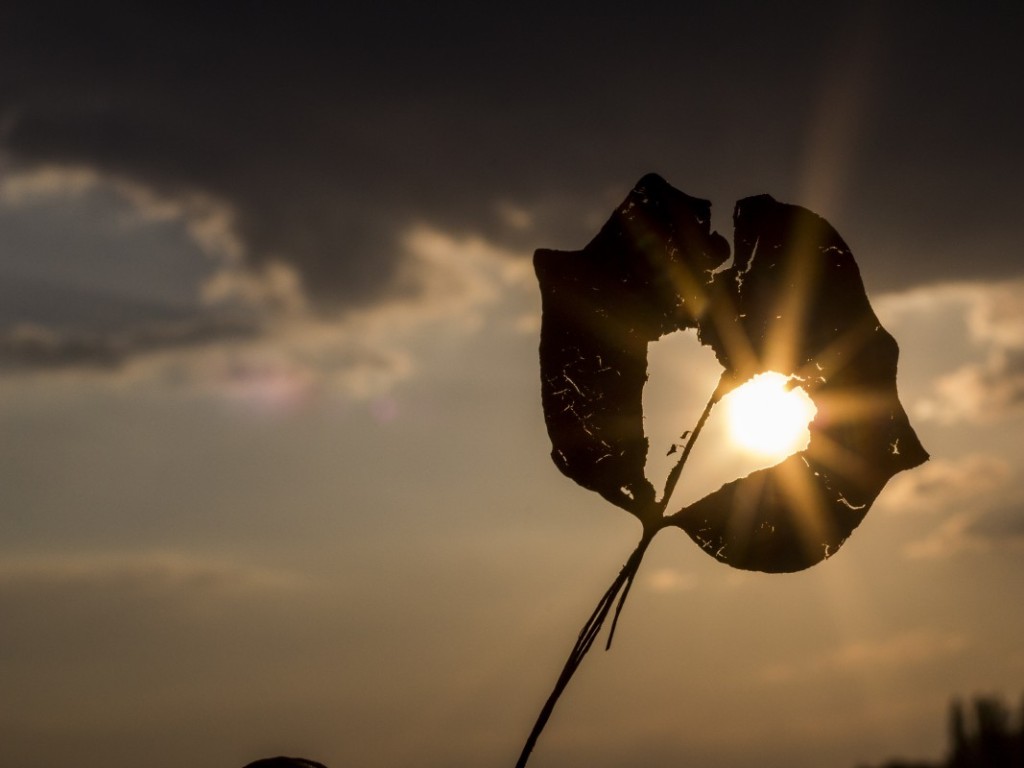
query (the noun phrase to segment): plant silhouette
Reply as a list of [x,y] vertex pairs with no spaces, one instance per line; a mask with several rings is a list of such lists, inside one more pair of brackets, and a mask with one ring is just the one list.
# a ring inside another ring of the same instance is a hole
[[949,743],[947,757],[940,762],[893,760],[885,763],[878,768],[1019,768],[1024,765],[1024,704],[1018,711],[1016,718],[1012,718],[1009,707],[1000,698],[992,696],[982,696],[974,699],[970,708],[966,708],[961,700],[954,700],[950,706],[949,725]]
[[[542,297],[540,360],[543,409],[554,462],[563,474],[638,518],[643,527],[640,542],[587,620],[516,764],[524,766],[557,701],[615,607],[606,647],[610,647],[616,624],[647,547],[658,532],[669,525],[681,528],[708,554],[733,567],[767,572],[790,572],[807,568],[833,555],[863,518],[888,479],[928,459],[899,401],[896,386],[898,347],[871,309],[852,253],[837,232],[823,219],[805,209],[761,195],[740,200],[734,209],[734,253],[721,235],[710,230],[710,202],[685,195],[655,174],[642,178],[593,240],[581,252],[536,251],[534,262]],[[716,402],[753,376],[771,370],[802,386],[818,408],[807,448],[775,465],[736,480],[679,511],[666,508],[697,438]],[[645,473],[649,445],[643,427],[642,393],[647,377],[647,345],[671,331],[695,329],[702,344],[710,346],[724,370],[697,423],[685,433],[677,461],[659,495]]]

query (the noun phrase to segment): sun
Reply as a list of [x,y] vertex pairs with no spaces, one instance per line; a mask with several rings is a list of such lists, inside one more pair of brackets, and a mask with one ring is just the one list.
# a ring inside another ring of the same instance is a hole
[[729,434],[733,442],[745,451],[780,460],[806,447],[809,441],[808,425],[818,411],[807,394],[801,387],[793,386],[792,379],[776,372],[770,371],[755,376],[725,397],[722,402],[726,409]]

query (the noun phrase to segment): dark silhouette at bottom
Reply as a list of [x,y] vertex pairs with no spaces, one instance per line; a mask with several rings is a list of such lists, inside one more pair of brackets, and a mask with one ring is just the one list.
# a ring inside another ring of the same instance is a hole
[[[949,747],[947,757],[939,762],[917,760],[893,759],[876,766],[861,766],[857,768],[1024,768],[1024,698],[1015,716],[1000,697],[976,697],[967,708],[961,700],[954,700],[950,707],[948,726]],[[255,760],[243,768],[328,768],[323,764],[309,759],[281,756]]]
[[1024,768],[1024,700],[1015,719],[1011,714],[1009,707],[1000,699],[995,697],[979,697],[973,701],[971,709],[966,709],[961,701],[955,700],[950,707],[949,728],[949,754],[943,762],[935,763],[920,761],[892,760],[876,768]]
[[244,768],[328,768],[321,763],[315,761],[302,758],[296,758],[281,756],[262,759],[247,764]]

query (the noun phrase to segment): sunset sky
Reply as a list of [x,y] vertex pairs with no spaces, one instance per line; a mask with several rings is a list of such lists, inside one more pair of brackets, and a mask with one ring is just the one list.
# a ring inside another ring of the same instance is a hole
[[[609,654],[594,649],[573,681],[535,751],[531,767],[850,768],[895,757],[940,757],[947,705],[953,696],[998,693],[1016,705],[1024,691],[1024,300],[1024,7],[1019,3],[780,3],[515,4],[506,10],[472,3],[258,3],[222,5],[10,2],[0,12],[0,765],[28,768],[225,768],[279,753],[307,756],[334,768],[471,768],[511,766],[585,618],[640,537],[637,521],[557,472],[542,418],[537,350],[541,304],[530,256],[536,248],[581,249],[643,174],[654,171],[688,194],[713,201],[713,227],[730,239],[733,202],[760,192],[824,215],[852,247],[876,314],[900,344],[899,395],[932,461],[891,481],[841,553],[801,574],[742,573],[714,561],[677,530],[659,536],[644,561]],[[712,351],[683,336],[652,344],[647,416],[652,446],[667,446],[694,423],[719,374]],[[752,469],[714,414],[683,476],[680,500],[693,500]],[[660,449],[652,449],[652,473],[668,471]]]

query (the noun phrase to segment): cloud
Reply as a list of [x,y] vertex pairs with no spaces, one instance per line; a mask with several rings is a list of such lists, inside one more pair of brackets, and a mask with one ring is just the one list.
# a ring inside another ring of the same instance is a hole
[[994,423],[1024,411],[1024,347],[1005,348],[993,343],[985,362],[966,365],[936,380],[932,395],[918,404],[917,413],[923,418],[946,424],[961,422]]
[[1024,349],[1024,308],[1020,302],[1021,292],[1024,287],[1024,279],[987,285],[979,299],[972,304],[968,316],[968,325],[974,338],[982,343],[987,343],[1006,349]]
[[919,405],[918,410],[921,416],[944,423],[963,421],[990,423],[1024,411],[1024,305],[1020,300],[1024,285],[1024,279],[1000,283],[975,286],[968,289],[966,307],[966,324],[975,345],[983,351],[984,359],[980,362],[967,364],[939,378],[935,385],[933,394]]
[[150,354],[167,349],[181,349],[234,339],[247,339],[260,335],[260,329],[250,322],[234,322],[217,318],[200,318],[182,322],[166,323],[158,326],[133,328],[106,334],[63,332],[32,324],[21,324],[0,332],[0,371],[80,368],[103,369],[116,369],[137,354]]
[[[369,305],[388,292],[401,266],[400,238],[420,218],[437,221],[448,231],[484,231],[492,239],[506,232],[505,248],[529,238],[534,215],[506,179],[499,204],[493,162],[510,165],[513,147],[487,157],[463,151],[474,135],[465,132],[480,99],[427,107],[421,103],[426,83],[405,94],[409,73],[394,54],[425,48],[419,29],[396,24],[390,14],[338,12],[326,8],[284,17],[273,11],[251,8],[241,31],[237,14],[212,11],[194,19],[188,12],[157,11],[144,23],[135,23],[124,14],[67,14],[57,23],[45,14],[17,13],[20,33],[0,46],[4,70],[24,73],[17,86],[0,89],[1,140],[10,170],[35,177],[6,185],[8,202],[74,183],[86,187],[97,177],[116,180],[176,215],[174,208],[216,207],[217,214],[192,218],[196,236],[234,252],[239,266],[259,272],[275,262],[287,265],[299,278],[309,299],[321,310]],[[102,62],[77,54],[84,39],[89,46],[129,53],[134,64],[125,67],[116,54]],[[165,64],[177,59],[186,48],[200,79]],[[415,62],[420,71],[437,63],[432,42]],[[433,80],[430,90],[459,88],[457,78]],[[40,56],[39,41],[45,40],[49,55]],[[494,133],[480,130],[477,143]]]
[[940,514],[961,509],[965,506],[975,507],[990,500],[995,492],[1003,489],[1013,475],[1009,463],[1001,458],[985,454],[970,454],[955,459],[937,458],[911,472],[899,474],[887,485],[877,504],[877,508],[892,514]]
[[905,545],[903,554],[912,559],[935,559],[965,553],[987,553],[1002,549],[1015,549],[1024,545],[1024,505],[1007,503],[1008,486],[1014,478],[1011,464],[1002,458],[985,454],[969,454],[955,459],[937,458],[912,472],[900,475],[893,479],[879,498],[878,508],[891,515],[921,515],[934,522],[929,532]]
[[282,263],[275,262],[266,265],[259,270],[242,269],[235,266],[225,267],[204,281],[200,289],[202,304],[213,306],[237,304],[252,309],[270,311],[276,314],[297,315],[306,310],[308,306],[299,276],[293,269]]
[[371,397],[413,374],[420,362],[417,352],[436,335],[452,338],[477,332],[492,315],[501,316],[501,308],[512,309],[516,316],[508,319],[511,332],[519,332],[523,310],[534,313],[532,269],[525,254],[510,252],[476,236],[455,236],[423,224],[407,231],[400,240],[403,256],[392,294],[373,305],[349,311],[335,319],[305,316],[282,326],[269,347],[280,357],[287,358],[323,382],[325,387],[356,397]]
[[141,222],[180,220],[189,236],[210,256],[236,263],[244,258],[244,246],[235,227],[235,214],[228,203],[198,191],[165,194],[141,181],[85,164],[38,163],[25,168],[9,162],[0,162],[0,167],[5,173],[0,182],[0,204],[11,209],[18,209],[54,200],[81,198],[91,193],[108,192],[130,205],[133,216]]
[[[962,332],[972,359],[938,373],[925,396],[913,406],[914,415],[945,425],[964,422],[977,423],[992,423],[1024,412],[1024,307],[1019,298],[1024,290],[1024,280],[1020,278],[996,283],[970,282],[940,284],[882,296],[875,302],[879,316],[888,324],[905,325],[911,329],[933,327],[938,335]],[[949,336],[937,343],[949,343]],[[946,356],[952,362],[958,358]]]
[[784,683],[823,676],[859,675],[866,671],[890,670],[933,664],[962,652],[968,645],[967,639],[961,634],[943,632],[927,629],[905,631],[887,639],[853,641],[798,662],[782,663],[767,667],[761,672],[765,682]]
[[648,589],[658,593],[673,593],[689,591],[695,588],[697,584],[696,577],[692,574],[686,573],[670,567],[656,569],[648,574],[644,580]]
[[0,600],[8,600],[29,592],[37,597],[44,592],[59,592],[128,594],[152,597],[159,595],[184,597],[193,600],[203,596],[235,596],[247,594],[255,596],[271,591],[291,591],[302,585],[303,578],[294,573],[245,565],[230,561],[196,557],[178,553],[157,551],[87,555],[53,555],[7,556],[0,565]]
[[524,254],[507,251],[478,236],[456,236],[421,223],[404,233],[400,240],[401,260],[392,291],[373,304],[326,316],[309,307],[297,276],[285,264],[271,265],[257,272],[227,263],[196,285],[196,311],[184,318],[156,322],[136,320],[117,328],[91,331],[21,322],[0,331],[0,371],[52,376],[60,374],[73,383],[85,375],[100,383],[181,386],[260,407],[291,408],[321,394],[363,399],[378,396],[417,371],[425,345],[436,335],[452,338],[478,332],[487,322],[504,323],[508,332],[518,334],[535,327],[536,302],[529,259]]
[[[823,155],[864,171],[846,178],[844,207],[859,231],[900,233],[873,241],[890,249],[876,259],[877,272],[894,285],[1019,269],[1008,249],[978,245],[981,234],[1000,245],[1021,234],[1010,180],[1000,171],[1016,149],[1020,115],[1009,115],[1003,93],[983,87],[992,71],[1016,71],[1020,56],[1009,25],[996,13],[971,12],[983,49],[951,59],[926,42],[960,31],[959,13],[919,14],[895,7],[870,20],[879,41],[899,40],[863,48],[846,38],[862,24],[861,12],[825,8],[808,20],[820,34],[807,35],[765,9],[705,8],[697,21],[685,8],[580,15],[542,3],[481,16],[453,8],[310,5],[297,12],[257,4],[239,12],[215,6],[153,8],[144,16],[101,2],[90,11],[69,8],[56,15],[27,4],[6,11],[0,30],[0,69],[13,75],[0,86],[0,144],[23,169],[62,164],[130,180],[172,202],[202,197],[224,206],[244,265],[258,270],[273,262],[293,268],[315,306],[336,308],[371,303],[388,291],[400,264],[399,238],[419,219],[452,233],[478,232],[503,248],[578,247],[593,234],[592,211],[605,215],[643,171],[662,171],[690,193],[705,196],[735,191],[797,195],[807,163]],[[846,121],[847,131],[815,130],[807,105],[855,102],[858,93],[870,93],[872,121]],[[768,103],[776,119],[757,129],[720,129]],[[945,81],[963,103],[919,86],[919,78]],[[609,57],[597,41],[614,38],[624,55]],[[765,53],[777,49],[788,53],[765,68]],[[963,142],[973,131],[985,134],[987,142]],[[939,172],[959,184],[930,183]],[[715,201],[727,212],[737,195]],[[963,242],[973,245],[972,259],[963,259]],[[901,33],[909,26],[922,31],[916,38]]]
[[[456,334],[474,332],[499,306],[519,306],[512,327],[533,328],[532,273],[527,253],[500,248],[482,236],[447,233],[427,223],[415,223],[395,237],[394,270],[389,290],[372,302],[326,313],[312,304],[305,281],[292,263],[271,260],[255,266],[245,261],[246,245],[235,229],[232,207],[203,195],[166,196],[140,183],[83,166],[47,166],[10,173],[0,181],[0,210],[26,215],[60,205],[73,224],[94,228],[83,235],[69,226],[69,237],[96,240],[71,269],[47,261],[53,253],[74,244],[22,238],[23,266],[14,263],[6,318],[0,318],[0,372],[71,377],[87,375],[117,383],[165,382],[196,387],[253,403],[297,404],[320,390],[364,398],[379,394],[416,370],[416,347],[435,333]],[[154,252],[152,238],[176,238],[201,252],[203,260],[181,278],[172,304],[165,308],[166,272],[183,253],[173,249]],[[140,251],[145,251],[146,265],[160,259],[168,266],[139,273]],[[38,299],[29,305],[16,299],[31,289]]]
[[[801,186],[808,104],[833,102],[843,87],[812,87],[801,74],[829,71],[822,49],[844,62],[842,46],[807,47],[805,38],[768,11],[707,11],[703,24],[650,9],[635,15],[575,14],[538,6],[484,16],[448,9],[319,6],[289,13],[262,4],[241,14],[211,6],[198,11],[167,7],[141,15],[100,4],[91,11],[67,9],[57,16],[29,5],[9,10],[0,29],[0,70],[17,74],[0,84],[1,197],[9,210],[58,195],[87,197],[108,188],[133,209],[126,229],[173,223],[210,260],[188,313],[189,323],[211,329],[239,322],[226,308],[236,309],[277,347],[241,369],[332,367],[352,390],[369,390],[416,367],[407,346],[358,343],[355,327],[398,323],[402,311],[436,319],[438,310],[427,297],[415,308],[406,300],[434,276],[452,273],[436,261],[424,272],[426,242],[410,243],[411,234],[427,228],[461,244],[477,239],[516,260],[538,246],[575,249],[590,239],[635,179],[648,170],[661,170],[690,193],[710,196],[727,218],[738,178],[744,195],[764,191],[792,199]],[[868,191],[847,187],[845,233],[897,231],[917,245],[890,259],[884,234],[858,254],[867,276],[898,285],[975,273],[1012,274],[1020,267],[1004,248],[977,248],[972,260],[952,245],[996,222],[995,243],[1020,234],[1019,218],[1002,215],[1014,198],[991,188],[990,158],[970,156],[1003,138],[1015,151],[1018,133],[1000,110],[973,108],[959,117],[975,130],[987,119],[990,142],[963,147],[961,130],[943,136],[943,152],[916,142],[893,154],[902,160],[920,152],[917,170],[931,172],[935,157],[952,158],[959,168],[942,167],[945,177],[985,179],[984,191],[921,182],[884,153],[849,161],[873,181]],[[951,125],[955,115],[946,99],[890,74],[910,69],[892,66],[876,84],[887,141],[849,141],[868,148],[917,134],[922,115],[940,114],[928,127]],[[58,340],[46,360],[75,367],[90,356],[131,366],[147,355],[142,345],[25,317]],[[910,66],[964,85],[988,80],[910,40],[894,52]],[[721,125],[737,125],[738,105],[768,104],[784,118],[753,134],[721,132]],[[792,55],[773,76],[759,64],[768,39]],[[158,344],[160,359],[181,375],[190,335],[181,334],[183,354],[171,362],[171,342]],[[633,54],[610,58],[591,42],[610,35]],[[304,332],[337,342],[321,353],[294,338]],[[223,352],[248,357],[256,345],[225,338]],[[825,9],[821,29],[844,28],[847,14]],[[959,30],[956,18],[932,13],[927,28]],[[996,67],[992,57],[1018,49],[993,45],[973,62]],[[126,323],[121,337],[170,336]],[[1009,32],[989,17],[976,21],[994,39]],[[900,31],[908,19],[897,9],[878,22]],[[49,292],[32,304],[68,306]],[[452,295],[476,295],[463,279]],[[913,185],[916,206],[906,207],[906,185]],[[83,260],[69,250],[68,269]],[[878,195],[891,189],[898,205]],[[921,243],[942,243],[941,253]]]
[[[241,352],[234,358],[236,370],[272,372],[287,371],[289,376],[301,376],[324,389],[359,398],[376,396],[415,372],[420,362],[417,352],[436,334],[451,338],[478,331],[487,318],[503,306],[522,307],[533,292],[532,271],[527,257],[501,249],[477,236],[457,237],[422,224],[406,232],[401,240],[403,257],[394,292],[374,305],[352,310],[336,318],[321,318],[309,313],[283,322],[265,343]],[[521,322],[519,315],[509,320],[514,333]]]
[[974,521],[968,532],[972,536],[980,540],[986,540],[996,545],[1003,544],[1018,546],[1024,543],[1024,503],[1019,503],[999,506],[988,510]]
[[5,175],[0,181],[0,202],[11,207],[27,205],[42,198],[51,198],[60,196],[77,197],[96,187],[100,183],[101,175],[94,169],[86,166],[68,167],[42,165],[30,171],[12,172],[9,167],[4,167]]
[[970,536],[969,531],[976,515],[970,512],[960,512],[947,519],[926,536],[907,544],[904,550],[908,558],[915,559],[927,559],[944,558],[961,552],[988,552],[989,545]]
[[[46,166],[8,173],[0,179],[0,211],[12,233],[4,267],[4,310],[0,319],[0,368],[3,372],[86,368],[115,370],[137,355],[260,336],[264,318],[280,305],[282,289],[264,291],[259,309],[252,300],[245,305],[213,290],[210,297],[201,296],[197,282],[221,267],[205,280],[217,289],[216,278],[237,264],[241,247],[230,226],[231,215],[224,206],[201,196],[166,199],[137,183],[81,166]],[[275,289],[281,279],[263,279]]]
[[975,554],[984,555],[999,551],[1024,552],[1024,503],[1016,503],[985,510],[968,509],[953,514],[928,535],[907,545],[904,552],[912,559],[930,559],[945,558],[961,554]]

